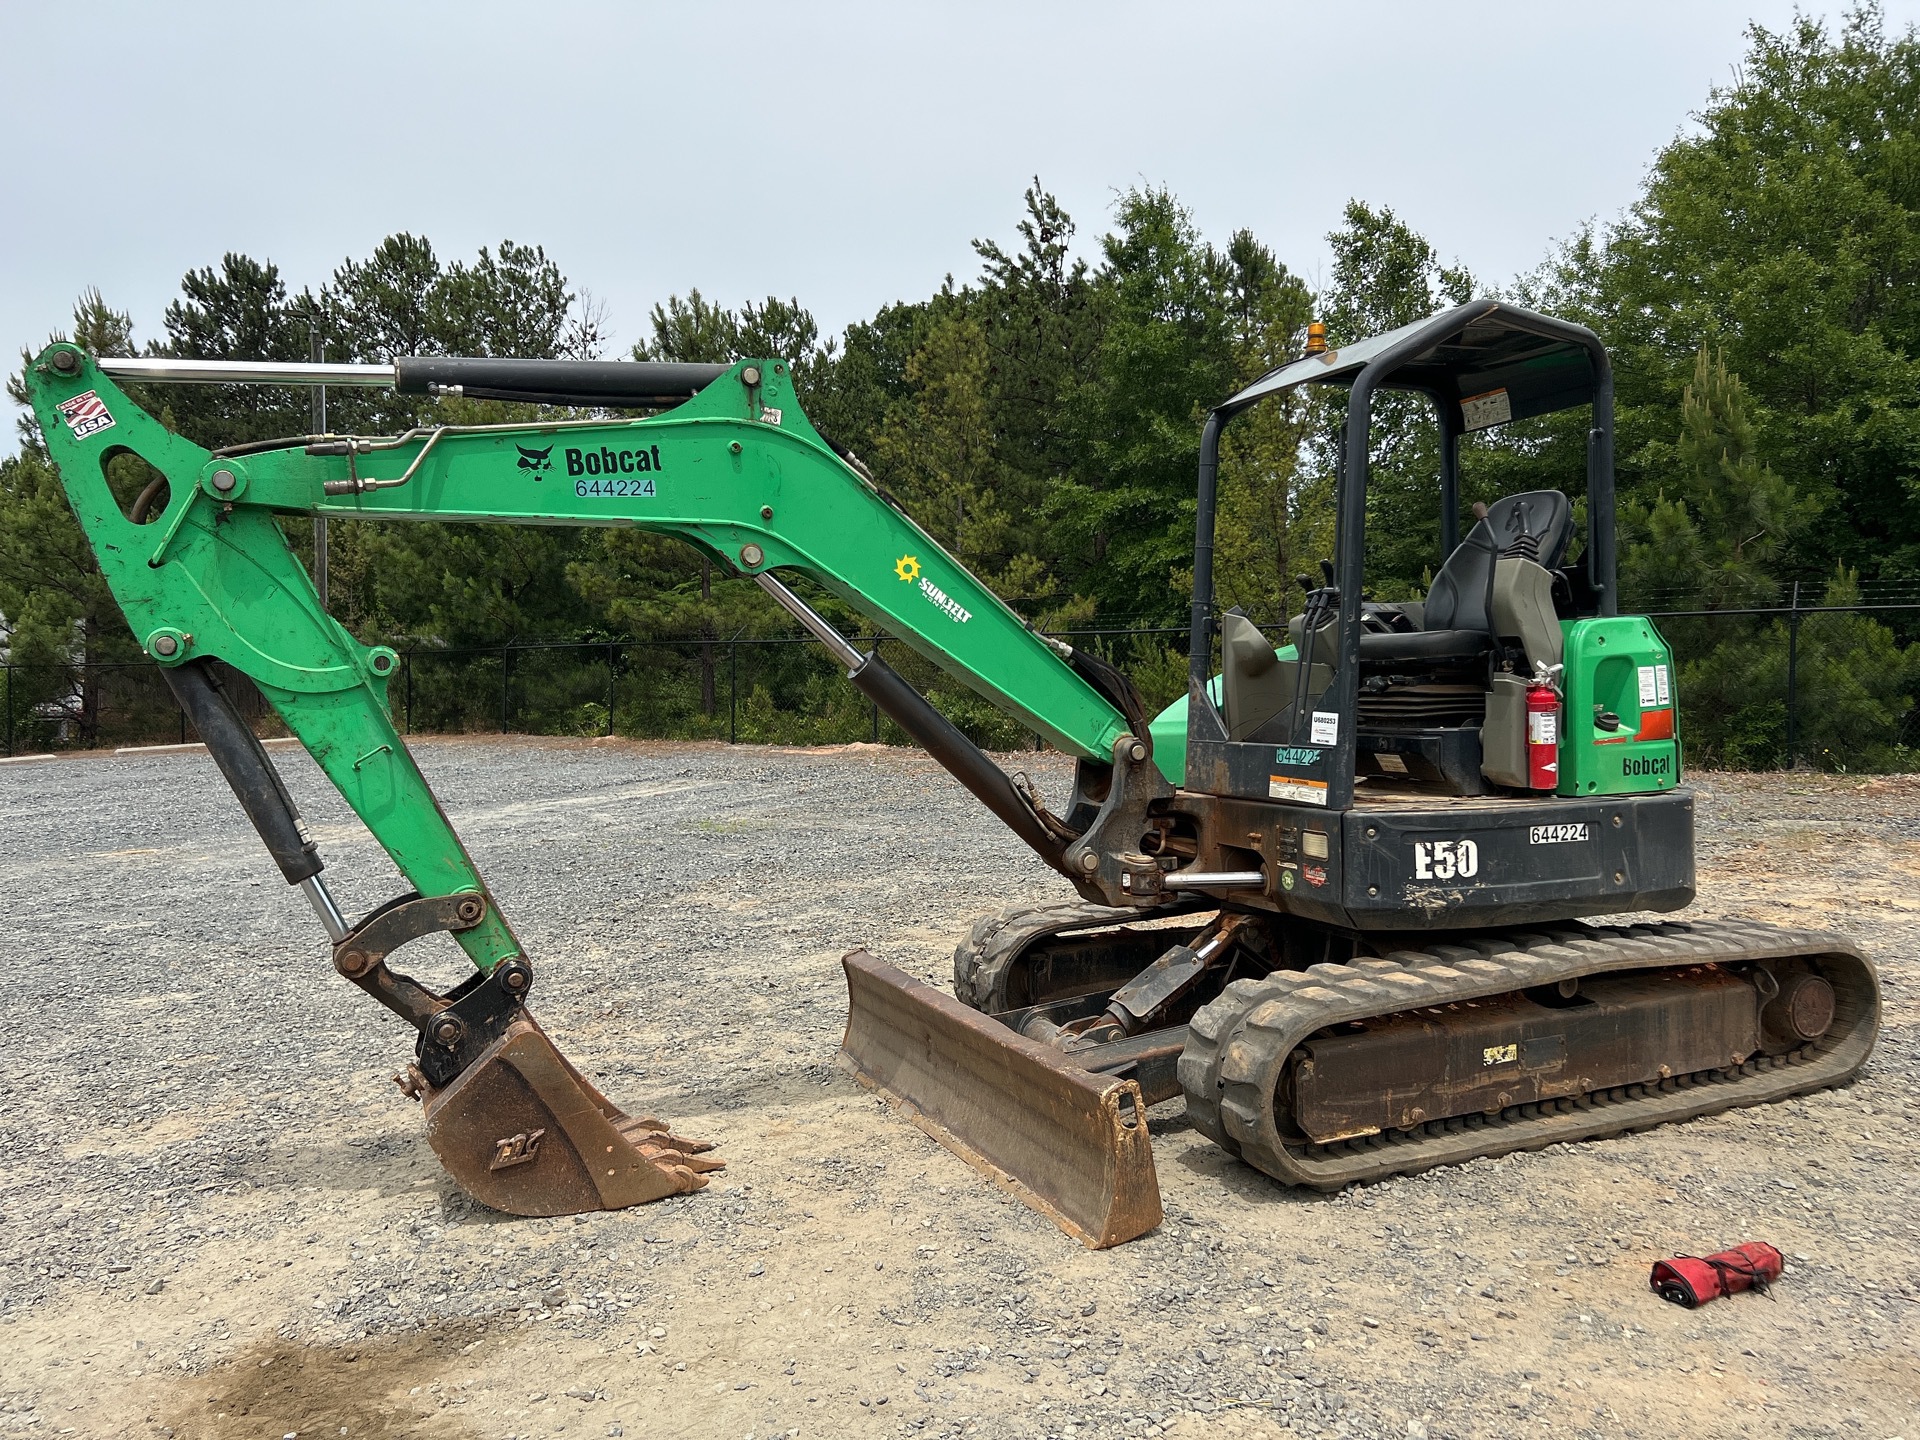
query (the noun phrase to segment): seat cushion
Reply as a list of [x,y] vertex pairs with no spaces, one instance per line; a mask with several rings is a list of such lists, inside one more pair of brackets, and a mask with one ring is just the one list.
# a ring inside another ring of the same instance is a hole
[[1483,631],[1448,629],[1405,633],[1361,633],[1359,653],[1362,662],[1407,662],[1470,661],[1486,654],[1491,648],[1491,636]]

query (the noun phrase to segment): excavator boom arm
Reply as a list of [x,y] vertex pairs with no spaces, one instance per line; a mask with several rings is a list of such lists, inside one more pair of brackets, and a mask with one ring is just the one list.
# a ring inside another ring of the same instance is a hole
[[[326,688],[345,676],[316,674],[310,657],[276,648],[269,637],[284,621],[277,609],[317,613],[317,601],[278,575],[270,601],[247,571],[280,545],[267,528],[235,524],[236,517],[298,513],[364,519],[456,521],[635,528],[679,536],[741,573],[803,572],[1068,754],[1105,763],[1128,720],[1006,605],[828,446],[799,409],[784,362],[741,362],[673,410],[652,418],[423,429],[389,441],[326,436],[243,453],[205,452],[160,429],[87,356],[56,346],[36,361],[29,379],[43,430],[92,539],[121,546],[159,576],[107,576],[143,643],[164,626],[193,632],[193,655],[217,655],[256,679],[293,689]],[[98,477],[100,456],[129,448],[167,475],[174,498],[156,525],[132,526]],[[83,393],[112,426],[78,436],[59,409]],[[243,555],[228,587],[209,584]],[[201,554],[193,531],[216,542],[216,553]]]

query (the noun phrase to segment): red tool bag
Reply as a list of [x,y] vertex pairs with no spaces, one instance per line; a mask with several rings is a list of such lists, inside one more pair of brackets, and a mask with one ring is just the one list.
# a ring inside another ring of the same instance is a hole
[[1704,1258],[1684,1256],[1654,1263],[1650,1280],[1651,1288],[1667,1301],[1693,1309],[1723,1295],[1734,1294],[1751,1289],[1763,1294],[1784,1269],[1782,1252],[1764,1242],[1752,1242]]

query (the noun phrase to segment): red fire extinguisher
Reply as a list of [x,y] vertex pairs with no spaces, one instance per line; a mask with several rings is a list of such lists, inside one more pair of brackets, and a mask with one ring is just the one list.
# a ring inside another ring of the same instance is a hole
[[1556,790],[1558,786],[1559,704],[1554,671],[1541,666],[1526,695],[1529,788],[1545,791]]

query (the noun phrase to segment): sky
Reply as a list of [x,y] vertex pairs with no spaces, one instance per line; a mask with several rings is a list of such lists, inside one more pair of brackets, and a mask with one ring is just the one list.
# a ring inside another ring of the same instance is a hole
[[[0,84],[12,122],[0,167],[0,345],[38,348],[89,285],[134,317],[137,340],[155,337],[182,274],[235,250],[274,261],[296,291],[400,230],[428,236],[444,260],[508,238],[539,245],[606,307],[617,355],[646,333],[649,306],[692,287],[727,305],[772,295],[799,297],[828,331],[978,272],[974,237],[1013,240],[1024,188],[1036,174],[1079,221],[1079,249],[1093,257],[1117,193],[1140,183],[1170,186],[1216,243],[1246,225],[1312,284],[1326,274],[1326,239],[1350,196],[1390,208],[1487,284],[1505,284],[1588,220],[1610,221],[1632,202],[1653,156],[1736,70],[1748,23],[1790,24],[1792,0],[1473,3],[965,3],[488,3],[169,4],[0,4]],[[1889,29],[1920,21],[1920,0],[1886,0]],[[1803,12],[1836,20],[1845,7],[1803,0]]]

